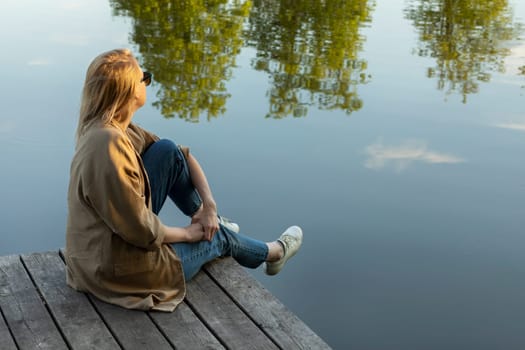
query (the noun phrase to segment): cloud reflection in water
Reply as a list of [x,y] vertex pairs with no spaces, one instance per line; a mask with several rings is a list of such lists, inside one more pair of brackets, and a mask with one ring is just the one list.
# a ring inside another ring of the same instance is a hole
[[419,162],[431,164],[455,164],[465,162],[465,160],[459,157],[453,155],[441,153],[429,150],[425,141],[421,140],[406,140],[397,146],[385,146],[379,141],[366,147],[365,152],[368,157],[364,166],[370,169],[379,170],[389,165],[393,166],[397,172],[401,172],[407,168],[414,162]]
[[508,123],[504,123],[496,124],[495,126],[499,128],[509,129],[519,131],[525,131],[525,122],[517,123],[519,122],[510,122]]

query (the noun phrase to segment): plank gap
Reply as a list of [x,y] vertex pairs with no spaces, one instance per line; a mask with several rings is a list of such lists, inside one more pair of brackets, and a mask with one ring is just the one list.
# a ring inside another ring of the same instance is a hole
[[16,348],[17,349],[19,350],[20,348],[20,347],[11,329],[7,320],[1,307],[0,308],[0,316],[1,316],[3,321],[6,326],[7,329]]
[[59,257],[61,258],[65,265],[65,259],[63,249],[59,249],[58,252]]
[[88,300],[91,305],[94,309],[97,314],[110,333],[121,349],[125,349],[123,345],[112,328],[103,315],[97,307],[97,306],[93,299],[94,298],[91,294],[86,294]]
[[205,265],[206,272],[212,275],[209,280],[214,279],[226,292],[232,299],[242,306],[237,309],[243,309],[255,320],[254,325],[258,325],[266,331],[261,333],[273,335],[267,338],[269,342],[276,341],[281,349],[332,349],[328,345],[294,314],[289,310],[259,282],[248,274],[249,273],[231,258],[227,258],[213,261]]
[[60,335],[64,341],[68,349],[73,349],[69,341],[63,332],[63,331],[59,325],[54,314],[50,308],[44,296],[36,282],[33,277],[25,262],[22,258],[22,256],[19,256],[19,259],[28,276],[44,306],[51,318],[53,323],[57,329]]
[[225,288],[222,285],[208,270],[207,268],[202,269],[208,276],[220,289],[251,321],[273,342],[280,350],[284,350],[276,340],[272,336],[268,331],[264,329],[263,325],[255,319],[241,303],[237,301],[235,297],[231,295],[229,291]]
[[[107,321],[99,310],[96,305],[92,299],[92,297],[89,293],[79,292],[84,294],[95,312],[98,316],[120,348],[120,349],[124,350],[123,344],[122,344],[120,340],[116,335],[114,331],[110,326]],[[64,264],[66,266],[64,254],[62,249],[59,249],[58,254]]]
[[225,342],[217,333],[206,320],[204,316],[200,313],[198,311],[195,307],[186,297],[184,301],[186,304],[190,309],[199,319],[203,324],[210,332],[219,342],[225,349],[229,350],[229,348]]
[[177,349],[177,348],[171,340],[170,338],[159,325],[151,315],[149,312],[146,312],[146,314],[151,321],[154,325],[159,331],[169,344],[173,349]]

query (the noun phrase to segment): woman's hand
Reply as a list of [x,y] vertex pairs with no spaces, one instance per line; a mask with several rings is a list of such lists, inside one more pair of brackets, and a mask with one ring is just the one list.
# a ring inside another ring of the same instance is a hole
[[185,241],[188,242],[197,242],[201,241],[205,239],[203,226],[199,223],[193,223],[191,224],[185,228],[186,230],[187,236]]
[[217,212],[215,204],[203,204],[195,214],[192,218],[192,224],[197,223],[201,225],[204,231],[203,239],[206,240],[211,241],[216,232],[218,231],[219,227]]

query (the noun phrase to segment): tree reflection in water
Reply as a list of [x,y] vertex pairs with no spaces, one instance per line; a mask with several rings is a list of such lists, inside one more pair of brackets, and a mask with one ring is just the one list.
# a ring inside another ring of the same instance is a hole
[[505,46],[506,41],[517,38],[521,30],[521,26],[513,23],[512,12],[507,0],[412,0],[405,11],[406,17],[412,21],[419,34],[419,46],[416,53],[421,56],[435,58],[437,66],[428,68],[427,77],[437,79],[437,86],[439,90],[445,90],[447,95],[456,92],[461,93],[463,102],[467,103],[467,95],[478,92],[479,88],[479,82],[488,82],[491,78],[491,73],[504,71],[504,60],[510,51]]
[[360,109],[363,104],[357,93],[357,85],[366,83],[370,77],[366,72],[367,65],[365,60],[357,57],[365,40],[359,31],[363,24],[370,22],[371,7],[366,0],[335,0],[329,1],[307,0],[300,1],[282,0],[229,0],[187,0],[183,1],[163,0],[110,0],[115,15],[132,17],[133,21],[131,40],[137,45],[143,66],[153,73],[159,88],[155,104],[166,118],[176,116],[191,121],[198,121],[202,113],[207,113],[208,119],[224,113],[229,94],[224,84],[231,76],[236,57],[244,44],[257,49],[257,55],[253,62],[253,68],[269,73],[271,86],[268,93],[270,101],[268,117],[281,118],[289,115],[302,116],[307,115],[307,106],[314,105],[326,109],[341,109],[349,113]]
[[[256,48],[256,56],[253,60],[253,68],[268,73],[270,81],[268,117],[281,118],[291,115],[298,117],[307,115],[309,105],[314,105],[321,109],[340,109],[349,114],[360,109],[364,104],[358,93],[358,86],[370,80],[366,60],[359,56],[365,39],[359,30],[369,24],[375,3],[367,0],[334,0],[330,1],[308,0],[183,0],[110,0],[115,15],[132,17],[133,21],[131,40],[137,45],[143,65],[154,74],[159,88],[155,104],[167,118],[175,116],[196,122],[204,112],[208,119],[225,113],[227,100],[230,96],[224,84],[232,75],[236,57],[243,46]],[[437,87],[448,95],[454,92],[460,93],[465,103],[469,94],[479,91],[479,82],[489,82],[493,72],[501,72],[504,68],[504,59],[510,53],[505,43],[521,34],[521,26],[513,23],[512,12],[507,0],[410,0],[405,12],[419,33],[418,55],[435,58],[436,66],[427,68],[428,77],[437,79]]]
[[363,103],[357,92],[358,85],[369,81],[370,75],[366,73],[367,62],[359,57],[365,38],[359,33],[361,28],[370,21],[370,13],[373,7],[368,0],[333,0],[329,1],[309,0],[298,1],[290,0],[255,0],[244,35],[248,46],[256,48],[257,54],[253,62],[254,68],[268,73],[271,80],[271,86],[268,92],[270,103],[270,109],[267,117],[280,118],[290,115],[297,117],[306,115],[308,105],[314,105],[322,109],[341,109],[349,114],[360,109]]
[[235,59],[242,46],[242,23],[249,13],[251,1],[231,0],[185,0],[181,1],[169,0],[109,0],[115,15],[132,17],[133,21],[131,40],[138,46],[141,62],[146,69],[153,73],[155,82],[160,85],[154,105],[159,108],[165,117],[177,116],[186,120],[198,122],[201,114],[206,113],[208,119],[224,113],[226,102],[229,96],[224,83],[230,78],[232,69],[235,65]]

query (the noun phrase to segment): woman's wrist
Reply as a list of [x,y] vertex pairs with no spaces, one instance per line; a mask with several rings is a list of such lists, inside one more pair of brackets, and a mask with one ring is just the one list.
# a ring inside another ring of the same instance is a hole
[[166,234],[165,234],[163,242],[165,243],[169,243],[186,242],[190,239],[191,236],[188,227],[179,227],[165,226]]
[[215,210],[217,209],[215,201],[211,198],[210,199],[204,200],[203,201],[203,209],[210,210]]

